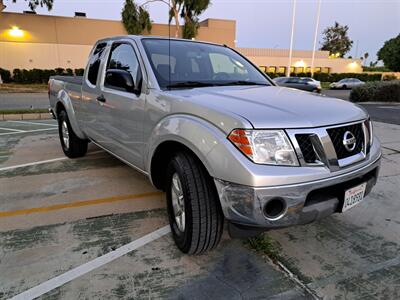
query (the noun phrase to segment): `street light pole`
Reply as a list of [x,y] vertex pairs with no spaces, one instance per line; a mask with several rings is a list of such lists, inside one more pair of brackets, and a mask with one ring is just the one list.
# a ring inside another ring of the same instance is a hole
[[293,8],[292,19],[291,36],[289,52],[289,59],[288,66],[286,72],[286,76],[289,77],[290,75],[290,70],[292,62],[293,41],[294,35],[295,20],[296,10],[296,0],[293,0]]
[[313,79],[314,71],[315,53],[316,49],[317,40],[319,25],[320,18],[320,14],[321,0],[318,0],[317,16],[316,21],[315,31],[314,36],[314,40],[312,56],[311,65],[311,76]]

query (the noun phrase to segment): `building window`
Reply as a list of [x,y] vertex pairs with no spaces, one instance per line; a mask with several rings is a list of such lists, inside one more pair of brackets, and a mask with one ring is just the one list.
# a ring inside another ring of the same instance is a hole
[[275,73],[276,71],[276,67],[271,67],[271,66],[267,68],[267,73]]
[[285,74],[286,72],[286,67],[278,67],[277,69],[277,73],[281,74]]
[[321,67],[316,67],[314,71],[316,73],[320,73],[321,71]]
[[321,67],[321,72],[324,73],[330,73],[330,68],[328,67],[323,67],[322,69]]
[[296,69],[296,73],[304,73],[304,67],[297,67]]
[[259,69],[263,72],[265,73],[267,68],[265,67],[267,66],[259,66]]
[[290,73],[294,73],[295,71],[295,67],[290,67]]

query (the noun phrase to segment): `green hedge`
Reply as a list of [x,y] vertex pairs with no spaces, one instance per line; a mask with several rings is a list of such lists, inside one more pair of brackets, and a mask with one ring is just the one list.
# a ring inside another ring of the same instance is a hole
[[[357,78],[363,81],[380,81],[382,76],[381,72],[376,74],[354,73],[329,73],[331,74],[325,73],[314,73],[314,79],[315,79],[322,82],[336,82],[342,79],[347,78]],[[299,77],[311,77],[311,73],[291,73],[290,76]],[[266,73],[269,77],[274,78],[278,77],[285,76],[285,74],[273,73]]]
[[11,72],[7,70],[0,68],[0,75],[2,79],[2,80],[4,83],[8,83],[11,82]]
[[85,69],[76,69],[66,68],[68,69],[60,68],[55,69],[33,69],[29,70],[25,69],[14,69],[12,72],[12,77],[10,71],[2,69],[0,69],[0,74],[2,78],[3,82],[8,83],[10,82],[26,84],[39,83],[47,83],[50,76],[59,75],[82,76]]
[[[51,69],[33,69],[29,70],[23,69],[14,69],[11,77],[11,72],[0,68],[0,74],[4,83],[10,82],[21,83],[47,83],[50,76],[59,75],[69,75],[82,76],[84,72],[84,68],[71,70],[70,68],[65,69],[61,68]],[[329,74],[325,73],[314,73],[314,78],[322,82],[336,82],[344,78],[357,78],[363,81],[381,81],[381,73],[372,74],[358,73],[333,73]],[[291,73],[290,76],[305,77],[311,77],[311,73]],[[282,76],[285,76],[285,74],[273,73],[267,73],[268,77],[274,78]]]
[[393,81],[369,82],[363,85],[355,87],[351,90],[350,97],[351,102],[369,102],[373,101],[373,102],[377,101],[382,102],[400,102],[400,80],[395,80]]

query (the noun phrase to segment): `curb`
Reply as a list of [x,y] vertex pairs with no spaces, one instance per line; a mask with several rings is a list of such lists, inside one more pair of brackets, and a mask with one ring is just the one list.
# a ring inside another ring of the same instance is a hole
[[21,114],[0,114],[0,121],[15,120],[43,120],[52,119],[52,116],[48,113],[25,113]]

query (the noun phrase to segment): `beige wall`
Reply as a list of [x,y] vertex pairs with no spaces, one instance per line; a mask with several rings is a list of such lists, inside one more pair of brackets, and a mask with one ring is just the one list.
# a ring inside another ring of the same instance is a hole
[[[237,50],[249,59],[255,64],[259,66],[264,66],[268,67],[272,66],[277,67],[287,67],[289,60],[289,50],[285,49],[270,49],[266,48],[262,49],[254,48],[237,48]],[[329,68],[331,73],[362,73],[361,61],[359,59],[355,60],[351,59],[335,58],[329,58],[329,51],[316,51],[314,63],[314,67]],[[312,51],[300,50],[295,50],[293,54],[291,67],[311,67]]]
[[[120,21],[90,19],[13,13],[0,13],[0,68],[12,70],[16,68],[54,68],[58,67],[69,68],[81,68],[85,67],[88,55],[93,44],[99,39],[111,36],[127,34]],[[208,19],[200,23],[197,40],[209,41],[234,47],[236,36],[236,20]],[[236,48],[258,66],[265,66],[286,67],[288,63],[288,49],[251,48]],[[328,67],[332,73],[351,72],[362,72],[360,60],[336,59],[330,59],[328,51],[316,51],[315,67]],[[292,66],[300,66],[309,67],[311,63],[311,51],[303,51],[295,50],[293,53]],[[161,36],[168,36],[170,27],[166,24],[154,24],[150,35]],[[10,35],[10,29],[16,25],[24,34],[20,37],[14,37]],[[174,28],[173,24],[170,29],[173,36]]]
[[[0,13],[0,68],[12,70],[16,68],[54,68],[58,67],[69,68],[81,68],[85,67],[88,55],[93,44],[98,40],[105,37],[128,34],[120,21],[102,20],[92,19],[36,15],[13,13]],[[200,23],[197,40],[201,40],[229,45],[233,48],[236,37],[236,22],[231,20],[208,19]],[[170,27],[166,24],[153,24],[151,36],[168,36]],[[10,35],[10,29],[16,25],[24,34],[20,37],[14,37]],[[172,24],[171,29],[172,36],[175,28]]]
[[70,68],[82,68],[86,66],[87,58],[92,47],[88,45],[49,44],[37,43],[26,43],[4,42],[0,42],[0,67],[5,69],[12,70],[15,68],[28,69],[38,68],[41,69],[53,69],[57,67]]

